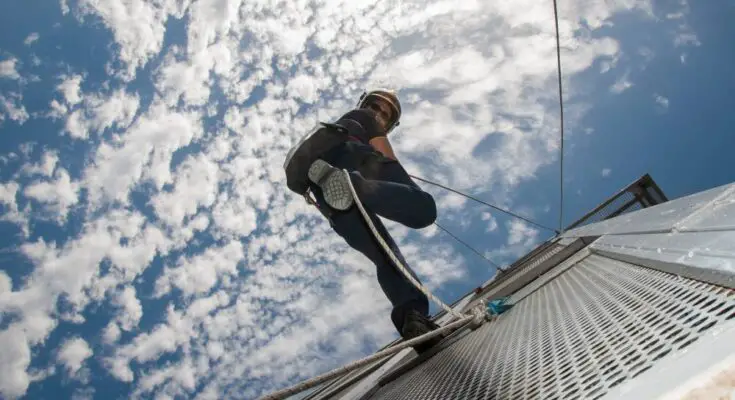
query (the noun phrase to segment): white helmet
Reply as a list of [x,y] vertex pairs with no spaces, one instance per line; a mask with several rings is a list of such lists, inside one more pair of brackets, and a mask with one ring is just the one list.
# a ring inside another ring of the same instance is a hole
[[386,131],[388,133],[400,124],[401,110],[401,106],[396,91],[380,88],[378,89],[370,90],[362,93],[357,104],[357,108],[365,108],[372,101],[379,99],[384,101],[391,107],[392,111],[391,120],[388,124]]

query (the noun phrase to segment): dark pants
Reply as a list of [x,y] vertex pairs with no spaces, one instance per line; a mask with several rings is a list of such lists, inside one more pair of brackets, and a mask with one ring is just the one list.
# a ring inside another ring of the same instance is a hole
[[[352,142],[340,146],[323,157],[328,162],[337,168],[350,170],[353,183],[360,199],[368,212],[375,227],[396,256],[416,280],[420,281],[408,265],[393,239],[378,216],[386,218],[416,229],[426,227],[436,220],[436,206],[433,198],[412,181],[402,166],[396,161],[385,157],[370,146]],[[415,310],[424,315],[428,315],[429,306],[428,299],[405,278],[375,239],[357,207],[353,206],[348,211],[331,211],[330,225],[351,247],[359,251],[374,263],[377,269],[377,277],[381,287],[393,306],[391,318],[397,330],[401,333],[405,313],[410,310]],[[318,187],[313,184],[312,188],[320,208],[329,209]]]

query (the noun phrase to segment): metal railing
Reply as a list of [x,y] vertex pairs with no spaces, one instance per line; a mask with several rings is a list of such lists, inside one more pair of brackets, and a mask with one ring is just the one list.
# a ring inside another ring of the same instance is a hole
[[584,225],[612,218],[638,209],[645,208],[668,201],[666,196],[649,174],[645,174],[640,178],[617,193],[573,223],[566,227],[565,231]]

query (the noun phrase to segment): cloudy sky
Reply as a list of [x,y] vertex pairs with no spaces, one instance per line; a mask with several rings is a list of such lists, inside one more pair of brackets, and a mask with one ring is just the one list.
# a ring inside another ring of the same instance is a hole
[[[405,117],[391,140],[408,171],[466,191],[554,227],[559,219],[559,124],[552,1],[411,1],[76,0],[0,1],[0,397],[5,398],[251,398],[330,369],[371,352],[396,337],[389,319],[390,306],[378,287],[372,265],[341,242],[317,212],[286,190],[281,165],[289,145],[319,120],[330,120],[351,108],[364,87],[387,86],[399,90]],[[559,4],[566,114],[564,222],[569,223],[644,173],[650,173],[671,198],[734,181],[732,163],[735,78],[734,74],[735,1],[561,0]],[[437,296],[449,303],[491,277],[494,268],[435,228],[414,231],[389,223],[408,261]],[[428,186],[439,204],[439,222],[500,263],[509,263],[551,234]]]

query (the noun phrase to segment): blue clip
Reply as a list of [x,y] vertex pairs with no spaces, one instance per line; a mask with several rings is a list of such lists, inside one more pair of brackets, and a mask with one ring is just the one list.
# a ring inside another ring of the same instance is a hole
[[488,302],[487,307],[487,311],[492,315],[499,315],[503,313],[513,307],[513,304],[505,304],[509,297],[505,297]]

